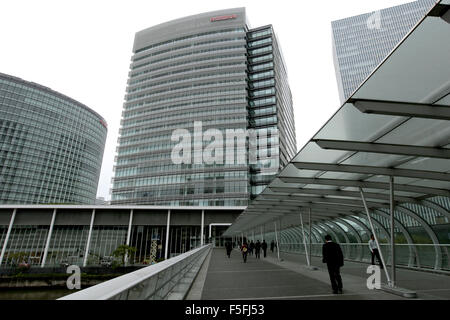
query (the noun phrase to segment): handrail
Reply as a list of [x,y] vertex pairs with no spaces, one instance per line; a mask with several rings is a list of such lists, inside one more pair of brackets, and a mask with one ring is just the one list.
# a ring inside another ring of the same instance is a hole
[[[127,293],[134,288],[144,284],[145,281],[151,281],[151,278],[157,276],[165,271],[169,271],[184,261],[188,263],[185,267],[196,262],[199,259],[195,259],[210,248],[212,244],[208,244],[198,248],[194,249],[182,254],[158,263],[118,277],[91,287],[84,289],[72,294],[60,298],[57,300],[104,300],[113,299],[122,294]],[[164,284],[157,288],[157,284],[155,284],[155,288],[153,293],[157,291],[173,279],[165,280]]]

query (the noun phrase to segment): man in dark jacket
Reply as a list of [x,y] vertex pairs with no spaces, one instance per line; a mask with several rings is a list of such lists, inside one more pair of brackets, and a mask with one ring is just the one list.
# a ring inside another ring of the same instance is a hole
[[344,266],[344,261],[342,251],[339,244],[332,242],[331,235],[326,235],[325,238],[326,243],[324,244],[322,249],[323,259],[323,263],[326,263],[328,270],[332,288],[334,294],[341,293],[343,288],[342,281],[340,273],[340,267]]
[[258,259],[260,259],[260,256],[261,244],[259,240],[258,239],[255,245],[255,257]]
[[266,257],[267,251],[267,244],[264,239],[262,245],[261,243],[261,247],[262,249],[264,254],[264,258]]

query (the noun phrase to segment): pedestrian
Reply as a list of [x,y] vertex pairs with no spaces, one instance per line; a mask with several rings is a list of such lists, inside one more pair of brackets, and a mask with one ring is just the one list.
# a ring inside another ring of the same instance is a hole
[[262,245],[261,243],[261,247],[262,249],[264,254],[264,258],[266,258],[267,250],[267,244],[264,239]]
[[248,250],[248,244],[244,241],[241,247],[242,254],[244,262],[245,264],[247,260]]
[[254,252],[255,245],[253,241],[252,239],[249,245],[249,254],[252,255],[253,255],[253,250]]
[[258,259],[260,259],[260,256],[261,244],[259,240],[258,239],[255,245],[255,257]]
[[342,292],[343,287],[342,280],[340,273],[340,269],[344,264],[343,256],[342,251],[339,244],[333,242],[330,235],[325,235],[325,243],[322,248],[322,253],[323,257],[322,261],[327,264],[327,266],[331,283],[333,294],[343,293]]
[[379,261],[380,269],[383,269],[383,266],[378,248],[373,233],[372,235],[371,233],[369,243],[368,241],[370,252],[371,250],[371,264],[375,266],[375,262],[374,261],[376,256],[378,263]]
[[229,259],[230,257],[231,252],[232,250],[232,246],[231,242],[227,241],[225,244],[226,252]]
[[272,253],[274,250],[274,248],[275,244],[273,240],[272,240],[270,245],[270,249]]

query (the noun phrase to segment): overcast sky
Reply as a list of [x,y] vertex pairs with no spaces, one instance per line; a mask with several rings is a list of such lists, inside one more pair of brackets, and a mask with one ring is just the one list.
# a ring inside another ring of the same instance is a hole
[[97,196],[109,199],[113,166],[134,36],[137,31],[174,19],[203,12],[236,7],[246,7],[248,19],[252,28],[269,24],[273,25],[285,58],[294,105],[297,145],[298,150],[312,137],[340,106],[332,58],[331,39],[331,21],[369,12],[412,1],[380,0],[327,0],[317,1],[253,0],[245,1],[229,0],[225,1],[205,0],[145,0],[109,1],[89,0],[27,1],[2,1],[0,9],[0,72],[19,77],[51,88],[85,104],[102,115],[108,121],[108,134]]

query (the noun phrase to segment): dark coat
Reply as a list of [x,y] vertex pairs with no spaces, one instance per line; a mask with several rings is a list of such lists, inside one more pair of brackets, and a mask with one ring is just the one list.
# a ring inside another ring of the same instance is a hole
[[328,242],[323,245],[322,249],[323,263],[327,263],[328,266],[335,266],[342,267],[344,264],[343,254],[339,244],[332,242]]

